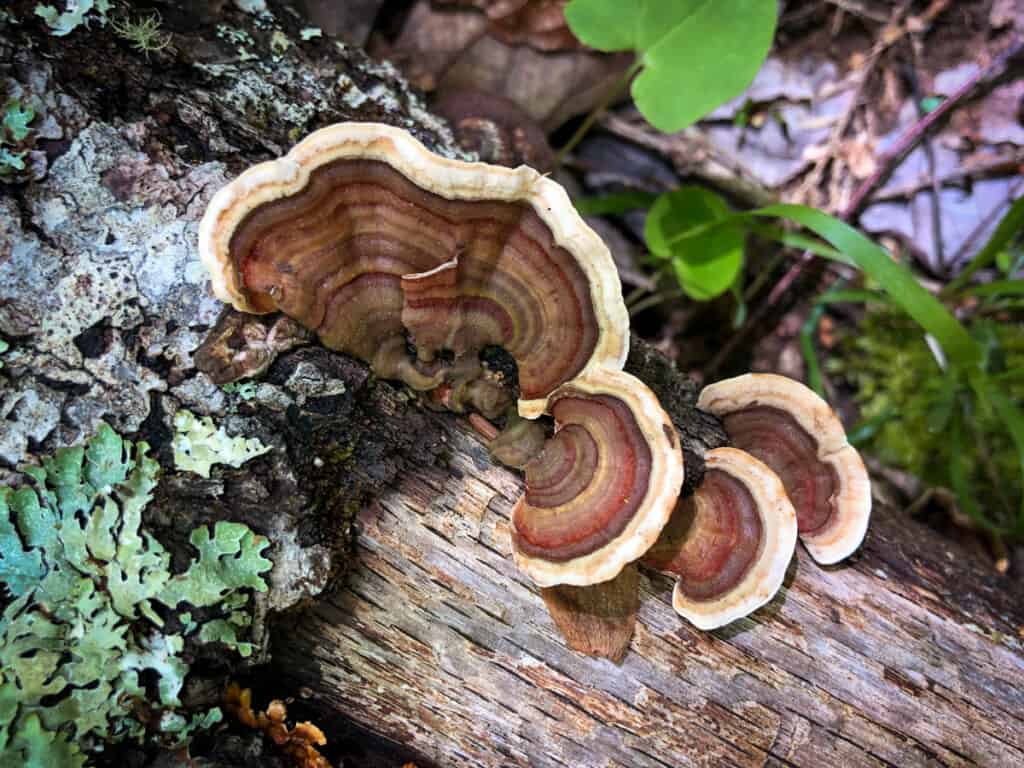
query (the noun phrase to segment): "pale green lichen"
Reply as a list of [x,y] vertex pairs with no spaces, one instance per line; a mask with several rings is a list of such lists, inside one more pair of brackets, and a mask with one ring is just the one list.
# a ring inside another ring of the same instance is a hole
[[[80,26],[88,24],[91,19],[99,20],[101,24],[105,25],[107,21],[107,14],[111,6],[110,0],[67,0],[64,13],[49,5],[36,5],[35,14],[44,20],[54,36],[64,36],[70,33]],[[98,15],[89,15],[93,10]]]
[[250,459],[268,452],[271,448],[254,438],[230,437],[208,417],[200,419],[187,410],[183,409],[175,413],[174,424],[176,432],[172,443],[176,468],[208,477],[213,464],[224,464],[237,468]]
[[2,123],[0,123],[0,178],[10,175],[17,171],[25,170],[25,156],[28,150],[18,148],[23,146],[31,131],[30,125],[35,117],[35,112],[31,106],[23,105],[18,99],[11,99],[4,105]]
[[300,36],[303,41],[307,42],[313,39],[322,37],[323,35],[322,30],[318,27],[307,27],[300,30]]
[[[147,444],[124,441],[105,423],[86,445],[60,449],[41,466],[25,469],[31,483],[17,489],[0,486],[0,584],[7,603],[0,618],[0,765],[82,768],[89,753],[110,742],[154,736],[171,747],[184,744],[196,729],[207,727],[221,718],[217,708],[189,716],[181,711],[179,695],[189,668],[182,655],[184,640],[179,634],[163,634],[157,603],[173,609],[183,602],[195,607],[218,608],[210,630],[200,629],[199,640],[221,641],[247,655],[252,651],[224,626],[243,628],[251,621],[245,589],[266,590],[262,576],[273,565],[260,554],[269,544],[242,525],[223,522],[193,530],[192,541],[200,553],[183,575],[171,575],[169,553],[141,525],[142,512],[156,486],[159,464],[146,456]],[[145,725],[136,715],[147,711]]]
[[[7,352],[10,348],[9,344],[4,340],[0,337],[0,356]],[[4,367],[3,359],[0,359],[0,370]]]

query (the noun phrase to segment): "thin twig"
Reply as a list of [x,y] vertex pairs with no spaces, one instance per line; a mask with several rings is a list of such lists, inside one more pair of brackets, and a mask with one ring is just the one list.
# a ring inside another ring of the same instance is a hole
[[934,110],[917,121],[903,133],[892,148],[881,158],[875,171],[856,189],[841,218],[848,221],[858,214],[873,191],[884,182],[905,158],[923,139],[928,133],[972,96],[982,85],[1000,76],[1011,62],[1024,51],[1024,39],[1018,39],[989,65],[972,76]]
[[[899,164],[928,133],[971,97],[981,86],[1000,76],[1014,59],[1024,51],[1024,40],[1018,39],[988,66],[974,75],[933,111],[910,126],[897,141],[893,148],[881,158],[874,173],[859,186],[838,218],[848,223],[857,216],[874,190],[887,179]],[[804,270],[816,257],[806,250],[776,285],[767,298],[750,317],[743,327],[728,340],[705,368],[706,376],[711,377],[732,354],[738,345],[753,327],[760,326],[771,309],[792,286]]]
[[[925,135],[922,144],[927,163],[929,177],[931,181],[929,189],[932,235],[936,264],[936,275],[945,276],[947,272],[947,267],[944,250],[942,226],[940,184],[939,186],[936,170],[936,159],[933,145],[929,137]],[[920,66],[920,58],[917,41],[911,39],[910,44],[913,65],[907,68],[906,76],[910,86],[911,97],[914,102],[919,119],[924,117],[927,113],[922,102],[923,97],[920,88],[917,70]]]

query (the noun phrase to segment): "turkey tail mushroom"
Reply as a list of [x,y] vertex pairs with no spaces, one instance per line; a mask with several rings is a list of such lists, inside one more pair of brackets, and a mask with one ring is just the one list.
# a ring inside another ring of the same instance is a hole
[[870,480],[858,452],[848,444],[842,424],[825,401],[804,385],[786,377],[770,374],[748,374],[711,384],[702,390],[697,406],[721,419],[732,445],[749,453],[768,465],[779,477],[796,511],[800,539],[817,562],[833,565],[857,550],[866,533],[871,509]]
[[[514,169],[446,159],[432,153],[404,130],[372,123],[343,123],[321,129],[301,141],[285,157],[252,167],[214,195],[200,226],[200,254],[211,274],[215,294],[241,311],[259,313],[280,310],[317,332],[323,344],[373,363],[381,347],[394,348],[409,335],[422,362],[445,350],[464,356],[491,344],[504,347],[518,363],[521,415],[534,419],[545,411],[548,396],[565,382],[602,367],[622,368],[628,348],[628,321],[616,269],[606,246],[583,221],[560,186],[527,166]],[[380,364],[412,381],[417,376],[391,354]]]
[[641,561],[646,566],[678,577],[673,596],[673,606],[677,612],[700,629],[714,629],[751,613],[769,601],[780,588],[795,547],[797,532],[796,514],[779,478],[763,463],[741,450],[725,447],[711,450],[705,455],[705,476],[695,493],[680,500],[659,539]]
[[614,578],[626,565],[642,556],[655,542],[676,504],[684,476],[680,442],[671,421],[651,391],[641,382],[625,372],[605,369],[579,378],[557,390],[550,399],[556,431],[537,457],[525,465],[526,491],[513,510],[513,551],[518,566],[540,586],[597,584]]

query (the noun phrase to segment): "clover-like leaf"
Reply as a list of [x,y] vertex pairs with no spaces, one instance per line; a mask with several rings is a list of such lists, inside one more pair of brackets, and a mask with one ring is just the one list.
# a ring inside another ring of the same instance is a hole
[[649,249],[658,258],[671,260],[672,269],[682,289],[695,300],[708,300],[722,294],[734,283],[742,268],[745,235],[741,224],[725,224],[709,227],[713,223],[727,218],[730,214],[728,206],[722,198],[708,190],[698,187],[684,187],[660,196],[649,212],[645,226],[645,235]]
[[666,133],[681,130],[745,89],[753,79],[768,53],[777,21],[777,3],[762,0],[646,0],[624,3],[615,0],[573,0],[565,9],[566,18],[574,34],[583,42],[600,50],[635,50],[642,70],[632,83],[632,94],[638,107],[652,125]]

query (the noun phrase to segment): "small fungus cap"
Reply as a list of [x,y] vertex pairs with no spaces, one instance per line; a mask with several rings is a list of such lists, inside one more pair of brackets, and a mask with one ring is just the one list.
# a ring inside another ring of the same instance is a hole
[[540,454],[525,466],[527,490],[513,511],[512,545],[516,563],[539,586],[567,585],[584,586],[604,582],[616,577],[626,565],[642,556],[655,542],[673,510],[684,478],[680,444],[674,426],[654,395],[642,382],[622,371],[603,369],[587,374],[558,389],[549,400],[557,429]]
[[793,554],[797,536],[796,514],[779,478],[763,463],[741,450],[724,447],[711,450],[705,456],[705,474],[702,483],[693,494],[680,500],[670,520],[656,543],[644,557],[643,564],[678,577],[673,596],[673,606],[677,612],[700,629],[714,629],[748,615],[772,599],[780,587]]
[[215,294],[241,311],[259,313],[280,310],[317,332],[325,345],[371,362],[380,375],[394,374],[427,389],[437,382],[408,369],[413,364],[403,359],[405,338],[410,336],[420,361],[428,361],[443,350],[469,355],[484,345],[502,346],[517,360],[521,393],[519,413],[533,419],[545,411],[548,396],[563,383],[602,367],[621,368],[628,350],[628,321],[616,269],[606,246],[583,221],[560,186],[526,166],[513,169],[447,159],[434,154],[404,130],[372,123],[341,123],[314,132],[282,158],[250,168],[214,196],[200,225],[200,254],[211,275]]
[[709,385],[701,391],[697,406],[721,419],[733,446],[748,452],[766,464],[780,477],[796,511],[800,538],[812,556],[821,564],[833,564],[852,554],[864,539],[870,515],[871,503],[870,481],[858,452],[848,444],[842,424],[826,402],[803,384],[787,377],[770,374],[748,374]]

